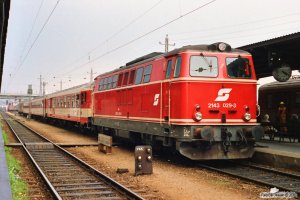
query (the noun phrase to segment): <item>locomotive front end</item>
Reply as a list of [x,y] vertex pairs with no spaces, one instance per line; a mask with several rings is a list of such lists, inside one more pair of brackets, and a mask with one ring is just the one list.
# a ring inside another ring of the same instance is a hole
[[[241,50],[233,49],[228,45],[224,43],[218,43],[208,46],[208,51],[194,51],[186,52],[185,56],[186,60],[185,64],[186,68],[184,81],[180,81],[172,85],[174,94],[173,98],[179,98],[173,101],[173,108],[181,106],[181,110],[173,113],[173,124],[171,132],[178,136],[176,142],[176,149],[183,155],[194,160],[217,159],[235,159],[248,158],[253,155],[255,139],[261,137],[263,132],[259,127],[256,120],[257,111],[256,96],[256,85],[257,85],[252,58],[250,54]],[[176,96],[177,93],[181,93],[181,96]]]

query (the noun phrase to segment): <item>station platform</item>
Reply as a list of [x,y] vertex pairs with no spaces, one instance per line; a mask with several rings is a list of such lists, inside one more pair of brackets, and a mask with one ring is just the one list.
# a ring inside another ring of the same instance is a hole
[[251,160],[257,163],[272,165],[270,166],[285,168],[300,171],[300,143],[296,141],[297,142],[290,142],[289,143],[287,139],[284,142],[276,140],[275,141],[263,140],[256,143],[257,147],[255,147],[255,152]]
[[5,153],[3,137],[2,136],[2,130],[0,127],[0,199],[10,200],[12,199],[12,195],[11,191],[10,182],[9,178],[7,165]]

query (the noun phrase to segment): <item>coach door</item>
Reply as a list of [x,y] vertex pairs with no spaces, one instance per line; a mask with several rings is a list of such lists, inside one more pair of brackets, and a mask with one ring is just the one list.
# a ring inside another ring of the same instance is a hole
[[42,116],[45,117],[45,115],[46,109],[45,111],[46,107],[46,99],[42,99],[41,107],[42,111]]
[[81,92],[80,95],[80,105],[81,103],[79,110],[79,115],[80,119],[83,117],[85,117],[86,105],[86,92],[84,91],[85,92]]

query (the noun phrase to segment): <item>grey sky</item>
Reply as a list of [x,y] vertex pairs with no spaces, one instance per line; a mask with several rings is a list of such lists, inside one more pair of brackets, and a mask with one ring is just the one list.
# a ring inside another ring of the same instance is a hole
[[[107,1],[101,0],[60,0],[48,22],[38,37],[39,32],[56,4],[58,0],[13,0],[11,4],[3,77],[2,92],[26,92],[28,84],[32,84],[34,93],[39,92],[39,74],[43,76],[43,81],[47,82],[46,90],[47,94],[60,89],[59,81],[63,80],[63,88],[74,86],[88,81],[91,68],[96,72],[94,76],[116,68],[138,57],[154,51],[164,51],[164,46],[159,45],[159,41],[164,42],[165,35],[169,34],[171,42],[175,42],[176,46],[170,49],[192,44],[208,44],[219,41],[224,41],[236,47],[300,31],[300,0],[275,1],[271,0],[254,0],[250,1],[234,0],[217,0],[206,6],[127,45],[124,45],[155,29],[211,1],[209,0],[116,0]],[[39,7],[41,8],[38,16]]]

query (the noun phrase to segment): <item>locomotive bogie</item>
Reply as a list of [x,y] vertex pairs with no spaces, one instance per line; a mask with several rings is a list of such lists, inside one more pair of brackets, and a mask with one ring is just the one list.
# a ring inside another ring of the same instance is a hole
[[187,157],[192,160],[207,160],[228,159],[242,159],[251,158],[254,152],[253,146],[249,145],[248,145],[243,148],[238,147],[240,146],[234,145],[231,146],[229,151],[225,153],[224,152],[224,144],[220,143],[211,143],[213,144],[201,142],[203,143],[196,143],[192,145],[188,142],[177,142],[177,148],[180,153],[186,157]]

